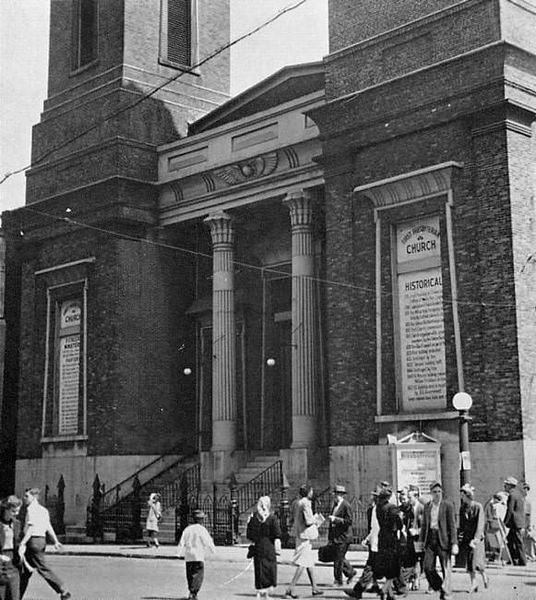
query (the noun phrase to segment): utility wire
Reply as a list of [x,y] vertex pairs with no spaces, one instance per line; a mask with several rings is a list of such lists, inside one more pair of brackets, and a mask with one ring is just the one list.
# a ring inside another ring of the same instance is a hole
[[[88,224],[66,216],[55,215],[35,209],[30,206],[24,206],[19,209],[50,219],[63,222],[73,226],[83,228],[126,240],[144,243],[153,246],[167,249],[207,259],[212,261],[214,255],[183,247],[156,241]],[[455,302],[460,306],[475,306],[481,308],[517,309],[523,311],[536,311],[536,306],[518,306],[514,303],[502,303],[482,301],[477,302],[457,299],[444,300],[444,305],[451,305]],[[313,276],[306,276],[308,280],[328,286],[344,288],[361,292],[376,294],[376,288],[360,286],[347,282],[339,281]],[[255,271],[277,275],[288,278],[293,278],[292,274],[287,271],[270,267],[261,266],[237,260],[232,260],[235,266],[249,269]],[[382,298],[387,299],[393,299],[393,293],[382,291]]]
[[309,0],[299,0],[299,1],[280,10],[273,16],[251,30],[222,46],[189,68],[189,71],[182,71],[158,85],[135,101],[115,111],[77,134],[45,152],[34,160],[33,163],[17,170],[5,174],[0,182],[1,186],[9,177],[23,172],[41,163],[52,154],[62,149],[103,125],[106,122],[124,113],[133,109],[141,103],[150,98],[159,91],[171,83],[177,80],[183,76],[200,67],[220,54],[238,43],[262,30],[285,14],[294,10],[304,4]]

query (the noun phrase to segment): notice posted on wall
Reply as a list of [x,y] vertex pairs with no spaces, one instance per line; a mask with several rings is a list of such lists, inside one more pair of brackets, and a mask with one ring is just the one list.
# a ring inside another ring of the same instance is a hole
[[59,378],[59,434],[78,434],[79,387],[80,367],[80,335],[76,334],[61,338],[60,345]]
[[446,383],[445,342],[443,308],[443,292],[441,268],[439,266],[429,269],[404,273],[398,275],[398,286],[400,325],[402,383],[402,402],[404,411],[414,411],[445,408],[446,402]]
[[440,454],[440,444],[433,444],[415,445],[415,447],[405,447],[411,444],[400,444],[397,448],[397,488],[412,485],[417,486],[421,493],[428,493],[430,485],[437,481],[441,481]]

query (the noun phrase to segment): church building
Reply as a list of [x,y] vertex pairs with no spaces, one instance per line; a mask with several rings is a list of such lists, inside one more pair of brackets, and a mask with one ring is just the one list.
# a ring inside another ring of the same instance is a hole
[[[51,3],[48,96],[34,134],[25,206],[1,215],[6,251],[4,391],[0,417],[2,462],[12,469],[5,493],[34,485],[54,489],[61,477],[65,486],[65,523],[83,526],[96,475],[108,490],[137,476],[143,489],[168,469],[197,466],[200,490],[227,489],[230,481],[242,485],[278,463],[292,489],[310,480],[318,491],[342,482],[354,496],[366,498],[378,480],[418,484],[425,491],[432,480],[441,479],[448,495],[457,500],[460,468],[468,471],[482,501],[499,488],[508,474],[536,483],[536,465],[529,459],[536,449],[536,2],[532,0],[329,0],[329,54],[320,62],[288,66],[230,99],[230,0],[55,0]],[[468,448],[460,438],[461,415],[451,402],[459,391],[471,395]]]

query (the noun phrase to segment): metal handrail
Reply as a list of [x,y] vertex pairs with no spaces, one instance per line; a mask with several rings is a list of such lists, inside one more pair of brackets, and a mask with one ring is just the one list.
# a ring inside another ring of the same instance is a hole
[[200,487],[200,464],[197,463],[182,472],[178,478],[168,483],[159,490],[162,506],[165,508],[177,506],[179,499],[190,496],[195,492],[199,493]]
[[259,497],[263,495],[270,495],[274,505],[276,500],[274,492],[280,493],[283,483],[283,464],[281,460],[278,460],[247,483],[237,489],[235,497],[238,504],[240,514],[247,512],[256,505]]
[[[195,440],[205,432],[195,432],[193,435],[176,444],[165,453],[159,456],[136,471],[110,489],[104,492],[100,500],[101,512],[106,511],[121,500],[129,496],[133,491],[134,484],[136,480],[143,487],[159,476],[163,473],[173,468],[180,462],[186,458],[196,453],[196,450],[187,454],[181,455],[179,452],[193,440]],[[148,477],[146,481],[141,481],[140,475],[152,468],[160,461],[175,454],[180,456],[176,461],[152,477]],[[126,492],[121,494],[122,489]]]

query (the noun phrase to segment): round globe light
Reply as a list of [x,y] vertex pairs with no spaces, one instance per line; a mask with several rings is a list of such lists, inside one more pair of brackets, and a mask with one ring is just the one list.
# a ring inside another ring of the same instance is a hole
[[472,400],[471,396],[467,393],[463,392],[459,392],[454,395],[452,402],[455,409],[459,411],[467,411],[471,408],[472,404]]
[[188,376],[191,375],[192,371],[192,369],[188,367],[185,367],[183,371],[184,375]]
[[268,358],[266,362],[266,364],[270,367],[276,366],[275,365],[276,360],[272,358]]

